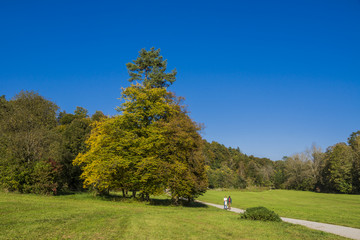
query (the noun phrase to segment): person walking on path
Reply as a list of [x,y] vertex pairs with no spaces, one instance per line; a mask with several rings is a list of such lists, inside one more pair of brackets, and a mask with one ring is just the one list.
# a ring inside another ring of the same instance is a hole
[[226,196],[224,198],[224,209],[226,210],[227,209],[227,205],[228,201],[226,200],[228,200]]
[[231,210],[231,208],[232,200],[230,196],[229,196],[227,200],[228,205],[228,209]]

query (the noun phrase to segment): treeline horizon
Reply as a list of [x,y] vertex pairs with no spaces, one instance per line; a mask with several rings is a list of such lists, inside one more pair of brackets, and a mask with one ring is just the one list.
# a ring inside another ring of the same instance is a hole
[[[105,115],[99,110],[90,116],[85,108],[77,107],[73,113],[59,110],[57,105],[33,91],[22,91],[8,101],[4,96],[0,96],[0,139],[1,143],[0,154],[0,182],[2,189],[27,193],[54,194],[61,192],[83,190],[83,180],[79,178],[82,172],[79,166],[71,164],[78,154],[86,152],[86,141],[90,135],[93,123],[102,119],[114,117]],[[351,134],[347,143],[338,143],[327,148],[325,152],[315,145],[307,150],[276,161],[242,153],[239,147],[235,148],[228,147],[215,141],[209,142],[203,138],[203,154],[205,158],[206,171],[210,188],[237,188],[241,189],[253,186],[283,189],[305,190],[322,192],[355,193],[360,193],[360,159],[360,130]],[[12,139],[12,144],[6,144],[6,140]],[[33,159],[43,159],[37,161]]]

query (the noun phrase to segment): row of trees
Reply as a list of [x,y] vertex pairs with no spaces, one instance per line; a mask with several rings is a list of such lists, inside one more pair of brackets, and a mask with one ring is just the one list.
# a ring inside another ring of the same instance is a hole
[[[86,109],[79,107],[72,113],[61,112],[57,114],[58,106],[33,92],[21,92],[8,102],[4,96],[0,97],[0,183],[1,187],[10,191],[45,193],[57,193],[61,191],[74,191],[82,189],[84,178],[86,187],[92,187],[100,191],[107,191],[114,188],[126,190],[141,191],[146,196],[170,187],[169,183],[187,186],[183,182],[175,180],[176,173],[182,175],[179,159],[170,154],[175,153],[183,159],[183,165],[193,166],[193,170],[187,169],[188,173],[193,172],[200,179],[188,177],[188,191],[193,186],[201,191],[193,190],[200,194],[207,186],[204,168],[207,174],[209,188],[245,188],[251,186],[260,186],[287,189],[350,193],[360,193],[360,131],[352,133],[347,143],[339,143],[330,147],[324,152],[315,146],[308,150],[274,162],[266,158],[259,158],[243,154],[239,148],[228,148],[216,142],[210,143],[202,139],[198,133],[200,126],[191,121],[175,96],[164,88],[149,88],[142,85],[134,85],[123,91],[123,96],[129,98],[119,109],[123,114],[108,119],[102,112],[98,111],[89,118]],[[92,157],[107,148],[109,154],[112,148],[117,150],[117,157],[106,156],[119,164],[114,169],[107,168],[107,173],[89,171]],[[122,178],[103,181],[99,179],[107,174]],[[105,133],[109,135],[114,134],[111,140],[100,137]],[[182,196],[182,192],[177,194],[174,186],[172,187],[174,196]],[[103,144],[105,140],[112,141],[112,146]],[[73,161],[77,155],[78,156],[75,167]],[[153,180],[151,176],[163,176]],[[109,171],[115,171],[116,174],[111,175]],[[158,106],[152,109],[153,102]],[[154,184],[159,188],[150,188]],[[93,130],[92,138],[88,138]],[[84,142],[88,139],[88,147]],[[79,177],[83,173],[83,180]]]
[[228,148],[216,142],[209,143],[205,141],[205,147],[204,151],[210,188],[245,188],[250,186],[254,186],[268,187],[280,189],[289,189],[328,192],[349,193],[360,193],[360,131],[351,134],[347,143],[339,143],[329,147],[324,152],[319,148],[314,145],[309,149],[278,161],[272,161],[266,158],[259,158],[241,153],[240,149]]

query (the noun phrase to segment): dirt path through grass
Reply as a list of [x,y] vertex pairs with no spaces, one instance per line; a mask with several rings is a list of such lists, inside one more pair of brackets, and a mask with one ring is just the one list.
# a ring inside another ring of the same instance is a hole
[[[302,225],[309,228],[326,232],[334,234],[352,239],[359,240],[360,240],[360,229],[329,224],[322,223],[310,221],[296,219],[281,217],[282,220],[289,223]],[[223,205],[216,204],[199,201],[197,201],[197,202],[211,206],[218,208],[223,209]],[[243,213],[245,211],[242,209],[234,208],[232,207],[230,211],[233,212],[239,213]]]

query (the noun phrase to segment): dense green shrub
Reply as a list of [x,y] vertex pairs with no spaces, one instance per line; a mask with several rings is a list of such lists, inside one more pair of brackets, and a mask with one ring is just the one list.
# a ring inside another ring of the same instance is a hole
[[268,221],[282,221],[280,217],[274,212],[264,207],[253,207],[255,208],[250,208],[246,209],[245,213],[242,214],[241,217],[243,219],[257,220]]

